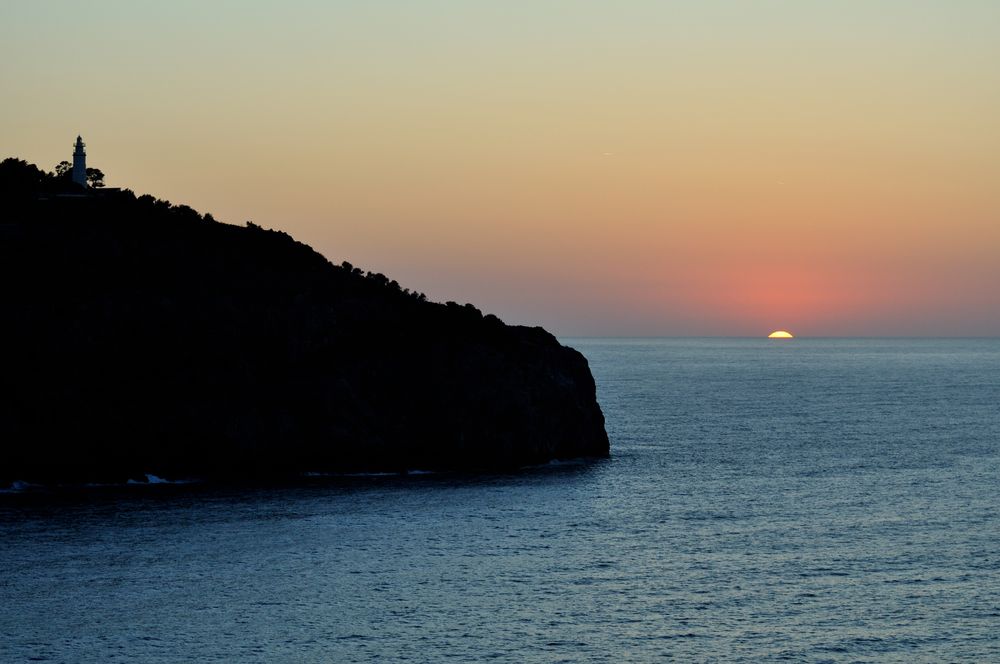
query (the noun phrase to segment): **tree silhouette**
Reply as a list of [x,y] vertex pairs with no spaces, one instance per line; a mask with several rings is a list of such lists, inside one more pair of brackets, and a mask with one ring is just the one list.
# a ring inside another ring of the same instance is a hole
[[12,158],[7,158],[0,162],[0,192],[10,195],[21,196],[36,194],[44,189],[54,179],[52,175],[23,160]]
[[94,168],[86,168],[86,177],[88,185],[93,188],[100,188],[105,186],[104,181],[104,174],[100,169]]
[[[105,186],[103,172],[97,168],[87,168],[85,173],[88,186],[95,188],[100,188]],[[69,180],[72,178],[73,166],[70,162],[63,160],[56,165],[54,170],[56,178],[63,180]]]

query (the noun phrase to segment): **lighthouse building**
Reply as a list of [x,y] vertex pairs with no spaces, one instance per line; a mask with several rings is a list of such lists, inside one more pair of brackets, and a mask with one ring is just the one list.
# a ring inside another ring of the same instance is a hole
[[86,159],[85,145],[83,142],[81,136],[77,136],[73,157],[72,182],[87,188]]

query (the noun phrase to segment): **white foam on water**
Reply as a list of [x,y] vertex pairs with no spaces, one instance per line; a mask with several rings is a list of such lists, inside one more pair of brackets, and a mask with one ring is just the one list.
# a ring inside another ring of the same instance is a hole
[[575,457],[577,458],[559,459],[553,459],[545,463],[522,466],[521,470],[539,470],[557,467],[586,465],[596,460],[592,457]]
[[146,472],[144,480],[128,479],[124,484],[120,483],[94,483],[84,484],[83,486],[90,488],[125,486],[143,486],[163,484],[166,485],[181,485],[198,483],[201,480],[193,479],[187,479],[169,480]]
[[0,489],[0,493],[19,493],[35,488],[40,488],[41,485],[31,483],[19,480],[14,480],[8,488]]
[[589,459],[582,457],[576,457],[578,458],[562,459],[553,459],[544,465],[551,466],[568,466],[583,465],[588,463]]

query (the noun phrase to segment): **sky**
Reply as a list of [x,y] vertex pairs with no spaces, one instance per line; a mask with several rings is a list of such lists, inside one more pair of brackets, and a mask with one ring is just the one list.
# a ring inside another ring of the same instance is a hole
[[436,301],[471,302],[511,323],[541,325],[562,336],[762,336],[781,327],[802,336],[1000,336],[1000,3],[993,0],[736,1],[592,0],[244,1],[0,2],[0,158],[14,155],[49,169],[68,158],[77,133],[85,137],[89,162],[104,171],[107,183],[189,205],[230,224],[254,223],[286,231],[331,259],[384,273]]

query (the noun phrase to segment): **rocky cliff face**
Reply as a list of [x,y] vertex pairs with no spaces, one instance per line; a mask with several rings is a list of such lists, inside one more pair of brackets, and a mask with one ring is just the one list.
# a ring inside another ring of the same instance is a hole
[[101,197],[61,198],[20,186],[5,193],[6,219],[0,223],[0,292],[3,298],[0,338],[5,358],[0,384],[0,481],[119,481],[149,473],[168,477],[277,476],[313,471],[433,469],[506,469],[558,458],[608,456],[609,444],[587,360],[540,328],[511,327],[469,305],[431,303],[381,276],[334,264],[283,233],[220,224],[189,209],[125,192]]

